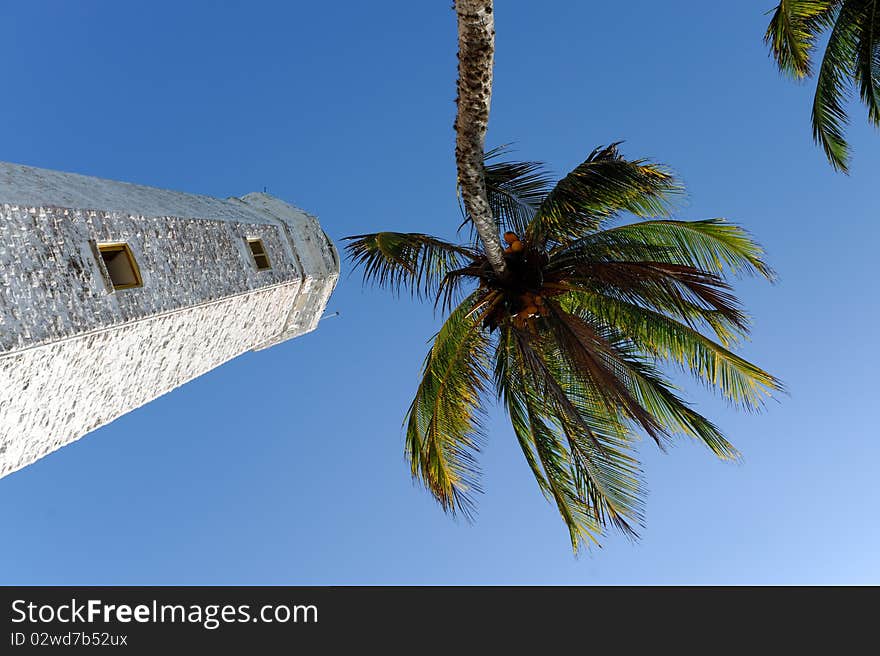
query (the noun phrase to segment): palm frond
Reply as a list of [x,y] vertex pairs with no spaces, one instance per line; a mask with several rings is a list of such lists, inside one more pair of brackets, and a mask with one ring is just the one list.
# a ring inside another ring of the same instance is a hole
[[850,97],[858,50],[858,23],[854,4],[850,2],[844,4],[832,29],[817,78],[817,85],[813,103],[812,114],[813,136],[815,141],[820,144],[833,168],[848,173],[849,148],[844,136],[844,131],[848,123],[848,118],[845,105]]
[[716,425],[695,411],[673,391],[673,386],[655,370],[644,363],[635,360],[629,362],[631,374],[630,378],[634,386],[634,394],[638,397],[641,404],[672,434],[678,433],[691,437],[703,443],[718,457],[723,460],[738,460],[741,454],[724,436]]
[[577,374],[592,389],[593,393],[609,413],[615,414],[619,412],[640,427],[660,445],[667,435],[665,429],[639,402],[632,394],[632,385],[628,378],[628,367],[618,351],[609,343],[606,332],[589,317],[581,316],[567,312],[555,301],[546,301],[550,314],[547,321],[556,348],[569,366],[569,370]]
[[482,263],[474,263],[463,268],[450,271],[443,277],[437,288],[434,304],[434,310],[440,308],[442,312],[447,313],[460,301],[463,294],[463,284],[467,279],[475,280],[491,272],[491,267],[485,259]]
[[627,430],[618,414],[597,398],[595,388],[590,388],[591,394],[578,395],[571,368],[566,368],[554,341],[537,339],[530,332],[511,328],[521,375],[518,384],[526,390],[531,416],[540,420],[540,427],[551,434],[558,450],[567,461],[568,469],[557,504],[568,526],[575,552],[579,544],[597,540],[597,530],[609,522],[630,536],[636,536],[636,525],[642,525],[644,492],[638,463],[632,456]]
[[775,274],[764,259],[764,251],[743,228],[721,218],[694,221],[652,220],[614,227],[588,236],[578,241],[559,253],[559,260],[582,247],[589,256],[598,244],[617,258],[627,260],[632,252],[640,259],[642,254],[662,254],[662,261],[690,266],[719,275],[730,273],[758,274],[771,281],[775,279]]
[[424,484],[447,512],[460,513],[469,518],[474,512],[474,494],[480,491],[478,480],[480,473],[476,458],[483,436],[483,413],[481,399],[488,376],[489,340],[481,328],[481,317],[477,311],[485,293],[479,291],[472,294],[453,311],[436,336],[424,364],[422,378],[406,418],[406,453],[413,477]]
[[782,383],[767,372],[737,355],[695,329],[661,313],[632,303],[589,292],[571,293],[564,308],[568,311],[577,314],[588,314],[633,342],[639,350],[660,359],[677,363],[711,388],[717,389],[724,397],[746,409],[759,409],[765,399],[775,391],[785,391]]
[[[488,200],[492,213],[498,224],[500,232],[512,231],[518,235],[523,235],[528,224],[532,219],[540,204],[552,187],[553,181],[542,162],[497,160],[511,152],[507,146],[501,146],[486,152],[484,156],[484,168]],[[476,243],[477,235],[472,222],[464,207],[460,202],[460,208],[464,219],[458,230],[468,226],[470,243]]]
[[860,17],[861,25],[857,50],[856,63],[856,77],[859,84],[860,97],[868,108],[870,121],[876,125],[880,125],[880,0],[865,0]]
[[635,436],[630,425],[633,420],[624,407],[609,407],[605,394],[583,370],[566,345],[554,340],[548,340],[543,353],[549,371],[565,393],[567,405],[555,409],[557,426],[566,436],[572,458],[574,476],[582,495],[589,501],[597,520],[604,526],[607,520],[629,537],[637,537],[637,526],[643,526],[644,494],[642,475],[638,461],[633,455]]
[[770,52],[781,71],[795,78],[802,78],[811,75],[811,54],[817,38],[822,31],[829,26],[843,0],[782,0],[775,9],[764,38],[764,43],[770,48]]
[[605,220],[623,212],[629,212],[641,217],[668,216],[673,198],[682,188],[671,173],[663,166],[644,160],[626,160],[619,152],[617,143],[595,149],[586,160],[557,183],[544,200],[526,231],[527,238],[531,243],[540,244],[552,243],[567,244],[600,227]]
[[[621,385],[625,385],[629,392],[629,398],[621,409],[630,421],[645,429],[645,422],[634,415],[631,408],[638,408],[637,412],[650,416],[653,426],[660,427],[659,431],[646,430],[661,447],[675,434],[682,434],[701,441],[720,458],[727,460],[738,458],[738,452],[726,439],[715,425],[695,411],[676,394],[673,387],[644,356],[642,351],[625,332],[605,331],[605,339],[608,346],[605,355]],[[590,320],[573,312],[568,319],[569,323],[589,326]]]
[[364,282],[388,288],[397,293],[403,288],[420,297],[432,296],[437,293],[444,278],[452,271],[462,268],[479,257],[479,252],[473,249],[449,243],[425,234],[414,233],[381,232],[369,234],[344,237],[349,242],[344,249],[356,268],[362,266]]
[[727,283],[717,275],[684,265],[670,264],[663,262],[641,262],[611,261],[566,263],[548,270],[548,275],[561,281],[548,285],[562,291],[589,291],[648,307],[680,319],[692,327],[702,320],[733,335],[747,332],[749,320]]
[[570,455],[559,434],[545,416],[546,404],[537,391],[533,375],[527,368],[519,351],[513,328],[509,324],[501,327],[496,356],[495,381],[498,395],[507,410],[515,434],[529,466],[545,497],[553,500],[568,529],[573,550],[577,552],[581,543],[598,543],[597,538],[604,528],[587,500],[579,498],[577,487],[571,472]]
[[[512,327],[507,323],[500,327],[495,356],[494,381],[498,399],[504,403],[525,458],[542,491],[555,497],[553,471],[563,471],[559,454],[561,452],[544,426],[534,427],[523,384],[524,373],[516,357],[515,344]],[[546,477],[541,466],[550,467],[550,471]],[[548,466],[543,453],[551,453]],[[542,441],[541,445],[536,443],[537,436],[541,436]]]

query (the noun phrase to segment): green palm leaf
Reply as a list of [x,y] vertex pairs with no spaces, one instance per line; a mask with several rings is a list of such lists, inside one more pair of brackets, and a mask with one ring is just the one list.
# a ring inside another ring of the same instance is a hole
[[673,391],[674,387],[655,370],[644,363],[630,362],[631,377],[634,387],[634,392],[644,407],[665,426],[670,433],[679,433],[693,438],[703,443],[717,456],[723,460],[737,460],[740,456],[739,451],[726,439],[717,426],[694,410]]
[[776,276],[764,259],[764,251],[743,228],[719,218],[695,221],[655,220],[629,224],[612,228],[585,238],[586,242],[600,242],[609,237],[617,243],[636,244],[655,249],[663,254],[664,261],[690,266],[721,275],[728,272],[735,274],[741,273],[758,274],[772,281]]
[[552,340],[535,339],[530,333],[509,328],[515,370],[519,372],[518,380],[506,386],[508,390],[515,390],[526,410],[529,421],[528,427],[514,426],[521,443],[533,441],[542,460],[553,497],[568,527],[575,552],[583,544],[594,542],[608,521],[629,535],[636,536],[635,525],[643,522],[643,490],[638,462],[632,457],[628,430],[615,410],[608,407],[593,386],[588,393],[578,393],[587,387],[577,383],[583,379],[569,367]]
[[847,2],[843,6],[831,32],[817,78],[817,86],[814,98],[812,113],[813,136],[815,141],[821,145],[829,161],[836,170],[848,172],[849,149],[844,136],[844,131],[848,121],[845,105],[850,95],[858,49],[858,24],[856,20],[855,3]]
[[758,409],[773,391],[784,391],[781,382],[765,371],[730,351],[693,328],[654,310],[596,293],[582,292],[568,295],[568,310],[577,314],[587,313],[631,340],[642,351],[656,357],[677,363],[711,387],[719,390],[724,397],[746,409]]
[[857,48],[856,63],[856,77],[859,83],[860,97],[869,109],[869,120],[876,125],[880,125],[880,0],[867,0],[862,8],[860,19],[861,29]]
[[654,309],[682,320],[692,327],[703,321],[734,338],[747,332],[749,321],[727,283],[719,276],[690,266],[653,261],[583,261],[558,263],[551,259],[547,276],[561,281],[550,285],[559,290],[572,292],[589,291]]
[[812,111],[813,139],[821,145],[830,163],[837,170],[848,173],[849,149],[844,134],[848,121],[846,107],[854,85],[858,85],[860,98],[866,105],[870,122],[880,126],[880,0],[783,0],[776,8],[764,38],[780,70],[799,79],[812,74],[812,55],[817,40],[825,31],[831,30],[818,72]]
[[781,71],[796,78],[802,78],[811,74],[811,54],[818,36],[827,27],[842,3],[842,0],[782,0],[774,11],[764,39]]
[[526,237],[531,243],[540,244],[550,243],[567,244],[599,228],[604,221],[625,211],[642,217],[668,215],[672,198],[682,189],[671,173],[661,166],[644,160],[625,160],[617,149],[618,142],[594,150],[586,160],[557,183],[544,200],[526,231]]
[[364,282],[390,288],[397,293],[402,287],[419,296],[432,296],[437,293],[444,279],[450,272],[460,269],[479,257],[479,252],[473,249],[452,244],[427,235],[415,233],[381,232],[369,234],[345,237],[349,242],[344,249],[356,268],[362,265]]
[[474,493],[481,491],[478,484],[479,472],[476,460],[483,434],[481,397],[488,377],[489,341],[481,326],[481,318],[475,312],[485,293],[476,292],[463,301],[451,314],[435,337],[424,364],[422,378],[406,418],[406,451],[413,477],[422,481],[446,511],[471,517],[474,507]]
[[570,455],[552,421],[546,417],[546,404],[532,382],[532,375],[527,369],[519,352],[513,329],[508,325],[501,329],[496,355],[495,383],[498,394],[508,412],[517,439],[535,478],[544,494],[555,502],[559,512],[569,530],[572,547],[576,553],[582,543],[597,542],[597,538],[604,528],[586,500],[580,498],[570,467]]
[[[552,180],[541,162],[496,160],[510,152],[507,146],[501,146],[484,153],[484,171],[487,190],[487,196],[491,211],[497,222],[500,232],[512,231],[518,235],[523,235],[527,226],[534,216],[540,204],[552,187]],[[470,243],[477,244],[478,236],[471,220],[461,202],[460,209],[464,218],[459,230],[467,226],[470,232]]]
[[[620,406],[623,416],[646,431],[662,448],[665,441],[677,433],[692,437],[703,442],[719,457],[726,460],[738,458],[738,452],[724,437],[716,426],[693,410],[674,392],[674,388],[663,377],[652,364],[646,361],[638,347],[634,345],[628,333],[624,334],[611,330],[604,333],[605,349],[601,352],[619,380],[619,384],[627,387],[629,396]],[[567,322],[587,326],[594,317],[584,317],[574,313]],[[648,415],[653,423],[647,425],[639,415]],[[582,370],[576,366],[574,372]]]
[[527,226],[534,216],[541,203],[552,188],[552,181],[542,162],[494,161],[509,152],[506,147],[500,147],[485,153],[485,173],[489,203],[502,231],[512,231],[519,235],[523,235]]
[[548,302],[549,316],[546,322],[551,335],[553,347],[567,365],[569,371],[589,387],[597,403],[613,415],[620,414],[636,424],[659,444],[667,436],[664,427],[639,402],[633,394],[627,364],[615,346],[608,342],[608,331],[590,318],[566,312],[556,301]]

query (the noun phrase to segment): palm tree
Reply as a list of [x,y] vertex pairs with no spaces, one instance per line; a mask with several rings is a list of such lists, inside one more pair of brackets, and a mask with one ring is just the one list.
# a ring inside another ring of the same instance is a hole
[[[556,505],[569,530],[573,550],[597,540],[609,523],[634,537],[643,517],[643,483],[633,444],[644,433],[661,446],[678,434],[698,439],[723,460],[739,455],[714,424],[686,403],[661,369],[669,362],[680,366],[739,406],[756,410],[771,391],[782,389],[777,379],[729,350],[748,333],[748,320],[725,277],[729,274],[752,273],[773,279],[762,250],[744,230],[721,219],[686,221],[670,219],[671,202],[682,189],[668,169],[645,160],[625,160],[616,144],[593,151],[586,160],[554,185],[540,163],[500,161],[501,149],[487,154],[483,171],[495,232],[505,232],[505,273],[498,274],[476,234],[460,245],[418,233],[383,232],[347,237],[346,253],[368,282],[430,298],[448,315],[425,360],[421,380],[405,420],[406,450],[413,477],[423,482],[446,511],[472,517],[479,480],[478,453],[484,436],[483,416],[493,392],[508,413],[517,440],[541,490]],[[626,212],[646,220],[624,224],[620,219]],[[465,224],[474,227],[465,207]]]
[[854,85],[858,86],[860,99],[867,106],[869,122],[880,127],[880,0],[782,0],[777,6],[764,38],[780,70],[798,80],[813,75],[813,52],[818,38],[825,32],[829,32],[828,41],[817,74],[817,85],[812,108],[813,138],[822,146],[831,165],[837,170],[848,172],[849,148],[844,136],[844,129],[849,120],[845,106]]

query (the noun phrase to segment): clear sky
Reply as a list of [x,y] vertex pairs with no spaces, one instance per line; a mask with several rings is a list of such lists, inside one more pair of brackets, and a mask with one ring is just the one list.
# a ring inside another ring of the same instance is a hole
[[[746,456],[739,466],[717,462],[705,448],[687,441],[663,455],[649,441],[640,445],[648,482],[647,526],[637,544],[611,533],[600,548],[575,559],[557,511],[541,497],[502,413],[493,410],[479,517],[473,525],[446,517],[424,490],[412,484],[403,456],[402,418],[414,392],[427,341],[440,324],[430,307],[363,287],[347,263],[327,310],[342,312],[310,335],[237,359],[0,481],[0,584],[727,583],[880,583],[880,488],[876,390],[878,302],[877,278],[879,135],[866,124],[863,107],[853,107],[853,175],[835,174],[811,142],[808,122],[812,84],[793,84],[777,75],[760,41],[774,0],[716,3],[694,0],[609,2],[497,2],[496,84],[487,146],[513,142],[521,159],[540,159],[564,174],[597,145],[625,138],[624,154],[663,161],[680,173],[690,192],[678,215],[688,219],[722,216],[743,224],[761,240],[781,278],[776,286],[747,279],[736,287],[755,318],[754,336],[743,353],[786,381],[791,393],[759,415],[739,414],[688,382],[699,407],[720,424]],[[384,229],[428,232],[452,238],[458,223],[453,152],[456,32],[451,2],[35,2],[2,4],[3,43],[0,160],[222,197],[264,189],[317,215],[330,238]]]

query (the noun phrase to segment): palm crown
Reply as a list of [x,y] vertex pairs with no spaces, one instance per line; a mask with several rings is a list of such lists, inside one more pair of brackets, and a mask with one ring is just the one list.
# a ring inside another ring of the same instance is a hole
[[858,86],[860,98],[868,108],[869,122],[880,126],[880,0],[782,0],[774,11],[764,39],[782,72],[799,79],[813,75],[813,53],[817,39],[825,32],[829,32],[827,45],[817,72],[817,84],[812,111],[813,137],[822,146],[833,168],[848,171],[849,149],[843,133],[848,120],[845,105],[854,84]]
[[[497,161],[502,151],[487,153],[485,168],[488,197],[499,233],[505,232],[505,270],[501,276],[492,268],[476,236],[459,246],[424,234],[385,232],[348,237],[347,253],[369,282],[431,298],[449,314],[425,359],[422,378],[405,420],[406,452],[414,477],[422,481],[446,511],[471,516],[479,483],[478,454],[483,437],[484,408],[492,387],[506,409],[522,451],[542,491],[556,505],[569,530],[574,550],[597,539],[609,523],[634,536],[643,519],[643,482],[633,446],[639,434],[647,434],[661,446],[677,434],[697,438],[724,460],[739,455],[713,423],[695,411],[660,370],[664,363],[676,363],[743,408],[756,409],[770,392],[782,388],[774,377],[729,350],[748,330],[748,321],[724,276],[744,272],[773,278],[760,247],[742,229],[723,220],[681,221],[669,218],[670,200],[682,189],[667,169],[643,160],[627,161],[614,145],[596,150],[582,163],[554,185],[539,163]],[[623,213],[655,218],[625,225],[615,220]]]

